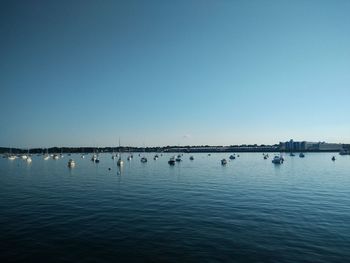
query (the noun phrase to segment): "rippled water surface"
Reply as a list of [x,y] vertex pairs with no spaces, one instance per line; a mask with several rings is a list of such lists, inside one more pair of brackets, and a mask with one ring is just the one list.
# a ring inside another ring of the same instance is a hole
[[172,167],[167,164],[170,154],[165,154],[155,161],[152,154],[148,154],[148,162],[143,165],[136,153],[132,161],[128,162],[125,155],[123,169],[119,171],[110,154],[102,154],[100,164],[91,163],[89,156],[82,160],[78,154],[70,156],[78,163],[74,169],[67,168],[68,155],[59,160],[43,160],[41,156],[34,156],[31,165],[20,159],[12,161],[0,158],[0,260],[30,262],[127,262],[340,262],[350,262],[350,156],[336,156],[337,160],[332,162],[330,153],[309,153],[303,158],[287,156],[283,165],[272,165],[271,158],[265,161],[260,153],[243,153],[224,167],[219,162],[230,154],[194,154],[194,161],[189,161],[189,154],[184,154],[182,162]]

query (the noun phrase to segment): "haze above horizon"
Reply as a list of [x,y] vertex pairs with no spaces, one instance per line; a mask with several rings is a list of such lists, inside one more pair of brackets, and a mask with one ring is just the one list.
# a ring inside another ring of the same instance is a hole
[[9,147],[88,146],[117,146],[119,137],[122,145],[138,146],[272,144],[291,139],[298,140],[350,143],[350,59],[350,1],[298,1],[2,1],[0,11],[0,61],[1,113],[0,146]]

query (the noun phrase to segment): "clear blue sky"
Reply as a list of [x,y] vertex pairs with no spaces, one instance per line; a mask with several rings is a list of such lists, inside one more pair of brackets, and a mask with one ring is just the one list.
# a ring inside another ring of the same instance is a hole
[[0,146],[20,147],[98,145],[116,145],[120,136],[122,145],[224,145],[248,143],[274,143],[291,139],[350,143],[350,1],[313,0],[275,1],[188,1],[24,1],[1,1],[0,6],[0,94],[1,112]]

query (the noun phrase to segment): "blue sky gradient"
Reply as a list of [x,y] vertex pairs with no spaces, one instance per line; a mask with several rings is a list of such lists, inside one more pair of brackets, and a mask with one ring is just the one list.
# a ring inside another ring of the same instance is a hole
[[350,143],[350,1],[199,1],[1,1],[0,16],[0,61],[1,115],[0,146],[23,147],[116,145],[119,137],[123,145],[145,146],[179,145],[225,145],[249,143],[270,144],[290,139]]

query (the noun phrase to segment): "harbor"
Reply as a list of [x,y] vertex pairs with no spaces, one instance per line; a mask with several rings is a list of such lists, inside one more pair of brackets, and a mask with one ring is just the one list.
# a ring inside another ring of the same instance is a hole
[[[180,162],[174,161],[175,165],[169,165],[167,161],[175,155],[171,153],[158,154],[158,159],[154,160],[156,153],[133,154],[133,160],[127,161],[128,154],[123,154],[124,166],[117,166],[117,159],[111,159],[112,153],[98,153],[99,163],[91,162],[91,154],[86,154],[84,159],[77,153],[69,155],[64,153],[63,158],[44,160],[42,155],[32,155],[32,162],[28,163],[20,157],[13,161],[0,157],[0,224],[2,248],[2,257],[11,257],[15,261],[24,258],[28,260],[46,258],[47,253],[65,261],[82,261],[97,260],[101,262],[108,262],[113,259],[142,261],[146,259],[158,261],[172,261],[172,257],[179,261],[187,262],[210,261],[233,261],[242,259],[252,261],[260,260],[270,251],[284,251],[284,253],[272,253],[268,258],[275,262],[301,262],[307,259],[311,262],[317,253],[317,262],[337,262],[349,257],[350,231],[346,223],[350,221],[350,178],[348,172],[350,168],[350,155],[338,155],[335,162],[330,161],[334,153],[307,153],[304,158],[285,154],[283,165],[271,164],[273,153],[265,160],[263,153],[235,153],[236,158],[232,159],[225,153],[182,153]],[[69,159],[76,161],[74,169],[67,166]],[[58,244],[62,248],[70,249],[70,254],[56,249]],[[224,157],[227,161],[226,165],[220,164]],[[143,157],[148,159],[147,163],[140,162]],[[138,253],[133,252],[133,247],[138,247]]]

